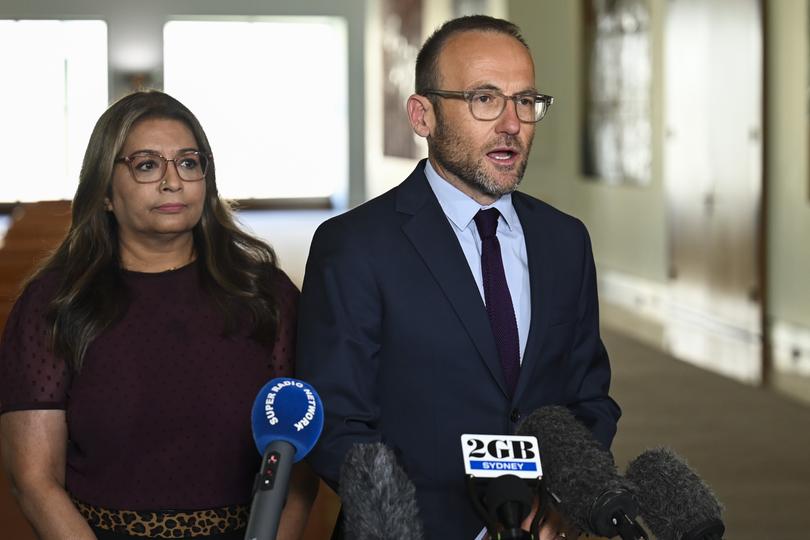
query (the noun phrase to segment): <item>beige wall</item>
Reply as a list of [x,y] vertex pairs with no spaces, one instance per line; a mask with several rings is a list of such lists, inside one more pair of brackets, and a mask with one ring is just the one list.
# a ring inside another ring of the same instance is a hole
[[[580,101],[579,0],[510,0],[508,17],[522,28],[536,59],[538,88],[556,97],[554,108],[539,126],[530,165],[522,189],[582,219],[590,230],[601,277],[614,271],[652,286],[653,294],[666,290],[669,254],[663,169],[663,34],[666,0],[652,0],[653,42],[653,176],[648,186],[615,186],[590,183],[579,174]],[[807,0],[766,0],[766,101],[765,146],[768,157],[765,167],[765,188],[767,204],[767,311],[775,370],[774,385],[801,399],[810,401],[810,171],[808,167],[808,67],[810,56]],[[637,334],[644,340],[655,333],[655,329]]]
[[768,2],[768,49],[767,53],[768,85],[766,139],[769,154],[767,167],[769,264],[770,270],[768,285],[770,294],[769,311],[772,319],[797,324],[810,329],[810,198],[808,160],[808,13],[806,0],[780,0]]
[[[510,4],[510,19],[521,25],[535,56],[538,84],[542,90],[556,96],[555,105],[538,130],[529,169],[522,188],[581,218],[590,228],[599,269],[616,270],[659,282],[666,281],[668,254],[662,167],[662,73],[659,61],[654,71],[654,158],[652,183],[644,187],[598,185],[584,180],[578,171],[579,147],[579,2],[568,0],[513,0]],[[772,318],[810,327],[810,182],[808,167],[808,115],[807,108],[808,68],[808,12],[806,0],[767,1],[767,102],[766,145],[769,155],[766,173],[768,204],[769,313]],[[657,61],[662,57],[662,33],[665,2],[653,0],[654,56]]]
[[[598,184],[584,179],[579,171],[580,106],[579,101],[580,57],[579,32],[579,2],[571,0],[513,0],[509,5],[509,19],[520,25],[533,52],[537,69],[537,81],[540,91],[555,96],[555,104],[538,128],[528,170],[521,189],[543,199],[583,220],[591,233],[595,254],[600,271],[615,270],[658,282],[666,281],[667,269],[665,211],[661,170],[661,75],[660,62],[655,62],[654,81],[654,132],[653,177],[648,186],[614,186]],[[653,5],[653,25],[659,29],[662,25],[662,1],[654,0]],[[655,60],[661,57],[661,30],[655,33],[653,52]]]

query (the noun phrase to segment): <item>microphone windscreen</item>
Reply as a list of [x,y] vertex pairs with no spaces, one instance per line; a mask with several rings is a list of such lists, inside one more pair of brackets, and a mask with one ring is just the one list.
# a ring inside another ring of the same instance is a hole
[[530,513],[534,494],[524,480],[512,474],[507,474],[488,480],[484,500],[484,504],[493,515],[497,516],[499,522],[509,529],[519,527],[522,522]]
[[415,487],[397,462],[392,450],[380,442],[366,444],[356,444],[348,451],[340,471],[339,494],[342,501],[345,533],[345,537],[357,540],[416,540],[424,538],[415,495]]
[[252,432],[259,453],[263,455],[265,450],[270,443],[276,441],[284,441],[290,443],[296,449],[294,461],[297,462],[304,458],[314,446],[322,431],[324,418],[322,402],[315,390],[305,382],[290,378],[276,378],[265,384],[256,397],[252,410]]
[[642,516],[652,532],[660,540],[680,540],[687,537],[694,528],[721,519],[722,508],[712,491],[694,471],[676,454],[668,448],[659,448],[646,451],[629,463],[625,475],[635,483]]
[[596,441],[588,430],[565,406],[545,406],[531,413],[518,428],[517,434],[535,436],[538,441],[544,476],[548,489],[560,498],[559,507],[565,517],[582,530],[597,535],[604,535],[603,524],[594,522],[604,520],[603,516],[597,516],[600,504],[606,507],[610,504],[621,503],[631,519],[635,517],[635,504],[630,495],[634,490],[632,485],[619,475],[612,456]]

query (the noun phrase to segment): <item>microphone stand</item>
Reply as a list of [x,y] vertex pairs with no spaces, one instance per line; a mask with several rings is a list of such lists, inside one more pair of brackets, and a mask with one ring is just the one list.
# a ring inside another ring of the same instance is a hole
[[600,536],[612,538],[618,535],[624,540],[648,540],[649,535],[634,518],[638,512],[637,504],[628,491],[613,489],[602,493],[593,504],[588,519],[592,532]]
[[616,527],[619,535],[623,540],[648,540],[647,534],[636,520],[632,519],[623,512],[619,511],[611,517],[611,520]]
[[289,480],[296,450],[291,444],[285,441],[273,441],[267,447],[262,458],[262,464],[255,481],[253,498],[246,531],[245,540],[275,540],[282,511],[286,501]]

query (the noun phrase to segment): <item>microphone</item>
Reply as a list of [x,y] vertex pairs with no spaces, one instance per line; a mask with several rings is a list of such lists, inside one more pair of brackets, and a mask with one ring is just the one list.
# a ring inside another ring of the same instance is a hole
[[684,461],[671,450],[666,448],[658,448],[646,451],[629,463],[625,475],[636,484],[638,500],[642,508],[641,514],[651,530],[659,540],[721,540],[726,528],[721,519],[722,507],[709,487]]
[[612,455],[598,443],[584,425],[580,423],[565,406],[547,406],[538,409],[528,416],[516,432],[537,437],[544,466],[544,478],[548,489],[564,516],[580,529],[595,536],[614,537],[618,535],[625,540],[646,540],[647,534],[635,520],[638,513],[638,506],[634,498],[634,485],[618,474]]
[[490,481],[486,488],[483,504],[489,511],[490,515],[496,516],[497,522],[503,525],[503,531],[493,536],[494,531],[490,531],[490,536],[503,540],[512,539],[519,540],[532,538],[529,533],[521,529],[521,523],[531,513],[532,499],[534,494],[524,480],[512,474],[506,474],[498,477]]
[[[541,455],[536,438],[532,436],[461,434],[461,441],[469,496],[474,509],[485,524],[490,537],[505,540],[527,540],[537,536],[540,519],[546,514],[542,486],[543,471],[541,464]],[[521,529],[522,522],[531,512],[533,495],[537,493],[540,504],[531,525],[531,534]]]
[[398,464],[392,450],[381,443],[356,444],[348,451],[340,471],[339,494],[342,501],[345,537],[355,540],[421,540],[424,536],[415,495],[415,487]]
[[245,540],[275,540],[281,513],[286,500],[292,464],[304,458],[314,446],[323,428],[323,407],[319,396],[309,384],[290,378],[275,378],[265,384],[256,397],[252,410],[252,428],[254,440],[263,461],[255,483],[252,503],[246,533]]

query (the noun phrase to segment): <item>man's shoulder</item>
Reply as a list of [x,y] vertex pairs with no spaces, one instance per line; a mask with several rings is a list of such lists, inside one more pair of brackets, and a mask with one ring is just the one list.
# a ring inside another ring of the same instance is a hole
[[372,230],[371,226],[378,227],[392,220],[395,214],[396,187],[389,191],[329,219],[323,222],[317,230],[321,233],[332,231],[350,231],[356,233]]
[[392,228],[399,229],[403,221],[403,216],[417,212],[432,195],[424,174],[424,161],[420,161],[414,170],[406,179],[386,192],[324,222],[319,228],[315,235],[329,234],[344,235],[348,234],[354,237],[367,239],[387,235]]
[[542,226],[546,228],[550,227],[561,228],[566,230],[579,231],[585,230],[585,226],[580,219],[559,209],[544,201],[528,194],[516,191],[512,196],[512,202],[523,224],[527,220],[532,221],[536,221]]
[[353,252],[367,254],[371,253],[389,251],[395,239],[399,237],[402,227],[408,216],[398,208],[403,183],[392,189],[322,223],[315,231],[312,250],[322,253],[348,253]]

